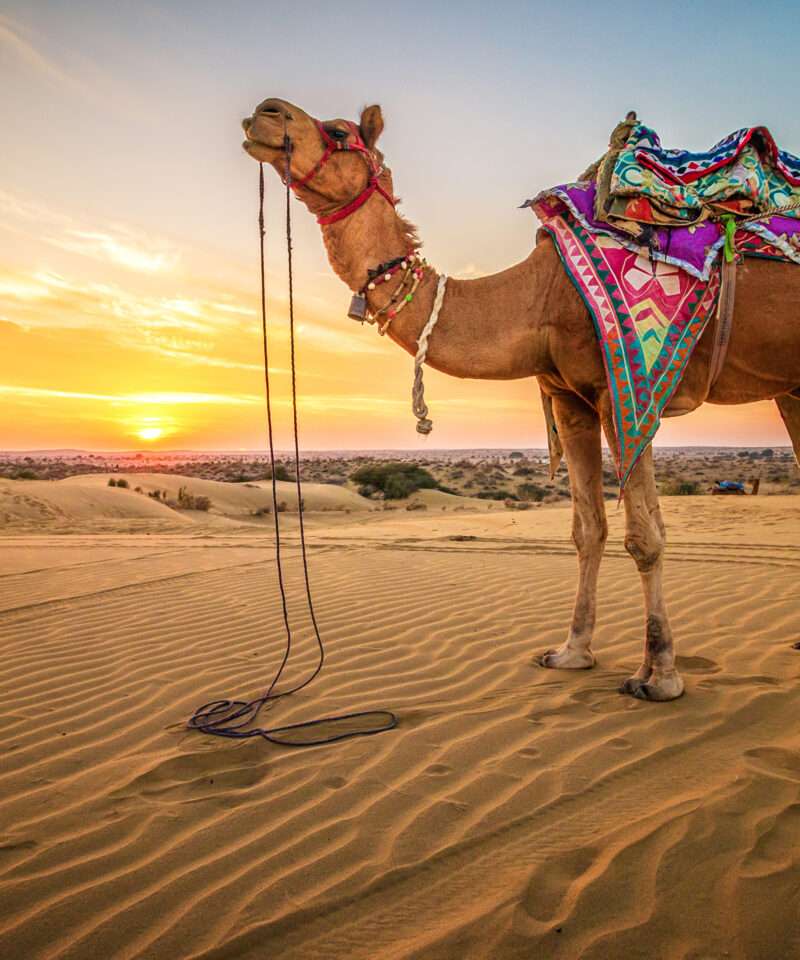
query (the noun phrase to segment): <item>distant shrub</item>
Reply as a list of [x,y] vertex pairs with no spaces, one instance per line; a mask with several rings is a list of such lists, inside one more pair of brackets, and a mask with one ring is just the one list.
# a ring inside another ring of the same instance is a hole
[[359,490],[371,487],[372,493],[363,495],[369,496],[376,492],[381,491],[387,500],[404,498],[420,489],[436,489],[438,484],[434,477],[426,470],[413,463],[388,462],[390,463],[369,465],[359,468],[351,475],[351,479],[360,485]]
[[661,494],[667,496],[678,496],[682,495],[689,496],[698,494],[702,491],[699,482],[678,479],[664,481],[661,486]]
[[511,501],[518,501],[519,497],[515,493],[505,490],[482,490],[476,494],[478,499],[500,501],[510,500]]
[[[247,484],[257,480],[272,480],[272,471],[269,467],[266,472],[253,470],[249,472],[240,471],[231,476],[230,482]],[[279,481],[294,481],[295,477],[290,474],[286,466],[281,463],[276,463],[275,470],[275,478]]]
[[117,480],[114,478],[109,478],[108,481],[108,486],[111,487],[116,487],[117,485]]
[[178,508],[196,510],[207,512],[212,505],[212,501],[207,496],[190,494],[185,486],[179,488],[177,504]]
[[128,481],[126,479],[122,478],[117,480],[117,487],[120,488],[129,489],[130,486]]
[[520,499],[527,501],[541,502],[549,491],[546,488],[534,483],[528,482],[519,485],[518,492]]
[[389,500],[405,498],[420,488],[411,476],[405,473],[394,473],[388,475],[383,478],[381,487],[385,498]]

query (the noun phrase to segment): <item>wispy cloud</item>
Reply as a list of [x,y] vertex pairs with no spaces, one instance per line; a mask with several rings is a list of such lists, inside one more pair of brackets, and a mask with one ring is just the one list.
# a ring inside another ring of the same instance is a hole
[[[103,334],[125,349],[148,350],[185,363],[234,370],[257,371],[261,369],[260,352],[256,347],[259,326],[255,309],[233,297],[161,296],[133,292],[114,283],[78,282],[53,271],[38,270],[30,273],[0,272],[0,294],[4,300],[4,317],[25,328],[90,330]],[[339,330],[304,318],[297,325],[298,344],[329,354],[356,355],[381,355],[389,348],[370,329],[349,331],[344,320]],[[270,323],[270,338],[285,348],[289,330],[281,318]],[[285,368],[270,364],[270,373],[286,374]],[[252,350],[252,360],[241,355]]]
[[[297,336],[313,341],[316,347],[332,352],[363,354],[381,354],[385,352],[385,342],[368,328],[351,333],[347,328],[341,329],[335,329],[309,321],[302,321],[296,328]],[[278,335],[288,337],[288,331],[284,331]]]
[[104,223],[102,229],[69,216],[51,207],[0,189],[0,228],[27,234],[33,225],[38,235],[43,229],[48,232],[40,239],[51,246],[101,262],[116,265],[135,272],[146,273],[160,273],[174,269],[179,260],[178,250],[163,237],[141,234],[127,225],[116,223]]
[[14,307],[18,321],[37,327],[70,327],[99,329],[128,337],[132,329],[138,335],[147,330],[171,331],[174,335],[209,337],[223,330],[239,329],[243,322],[238,315],[227,309],[220,310],[214,302],[198,297],[165,297],[132,292],[114,283],[78,282],[52,271],[39,270],[28,274],[0,273],[0,291],[7,297],[7,307]]
[[113,263],[135,271],[150,273],[172,269],[178,259],[176,251],[146,249],[142,242],[105,233],[83,230],[68,230],[64,236],[44,238],[46,242],[65,250],[90,257],[95,260]]
[[34,71],[55,87],[62,89],[66,85],[86,96],[93,92],[84,82],[61,67],[39,50],[32,39],[25,35],[25,28],[5,14],[0,14],[0,46],[8,51],[18,61]]
[[192,392],[168,392],[121,394],[117,395],[53,389],[4,384],[0,384],[0,394],[17,398],[79,400],[87,400],[124,405],[154,405],[161,406],[186,404],[236,406],[259,404],[263,403],[263,397],[247,394],[240,395]]

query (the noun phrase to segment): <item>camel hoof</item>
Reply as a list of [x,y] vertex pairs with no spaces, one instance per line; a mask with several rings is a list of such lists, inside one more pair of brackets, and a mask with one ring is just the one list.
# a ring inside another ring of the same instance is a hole
[[637,699],[656,702],[665,702],[679,698],[684,692],[684,684],[682,678],[677,673],[670,677],[665,677],[658,680],[651,679],[646,681],[634,676],[623,682],[619,689],[621,693],[631,695]]
[[576,651],[565,646],[555,650],[548,650],[534,660],[541,667],[552,669],[589,669],[595,666],[596,660],[591,651]]
[[618,689],[621,694],[636,696],[638,689],[644,685],[645,681],[635,676],[627,678]]

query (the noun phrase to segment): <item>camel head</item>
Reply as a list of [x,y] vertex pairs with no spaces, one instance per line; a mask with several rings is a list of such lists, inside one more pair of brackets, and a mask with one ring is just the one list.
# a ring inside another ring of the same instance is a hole
[[362,112],[358,124],[341,119],[318,121],[300,108],[284,100],[270,97],[258,105],[253,114],[241,121],[246,137],[242,147],[254,159],[272,165],[285,180],[287,159],[286,137],[291,144],[290,168],[292,185],[297,195],[312,212],[320,216],[342,209],[365,193],[373,180],[379,181],[379,189],[392,197],[389,171],[382,169],[383,155],[374,147],[383,129],[382,109],[376,105],[366,107]]

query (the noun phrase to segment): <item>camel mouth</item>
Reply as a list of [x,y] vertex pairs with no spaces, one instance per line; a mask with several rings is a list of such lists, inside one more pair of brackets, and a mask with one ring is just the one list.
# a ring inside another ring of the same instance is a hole
[[263,153],[267,151],[274,151],[282,149],[283,143],[283,138],[276,133],[274,137],[275,142],[270,142],[273,138],[271,135],[272,131],[268,131],[265,138],[262,130],[258,130],[261,136],[255,136],[255,127],[259,118],[249,117],[242,120],[242,127],[246,138],[242,144],[243,149],[251,155],[258,157],[258,153]]
[[249,136],[248,135],[241,145],[246,149],[258,147],[275,150],[282,149],[282,143],[269,143],[263,140]]
[[246,138],[242,143],[243,150],[251,156],[258,160],[267,161],[274,159],[274,154],[283,149],[283,142],[271,143],[253,136],[246,130]]

